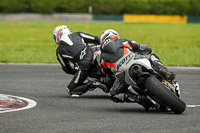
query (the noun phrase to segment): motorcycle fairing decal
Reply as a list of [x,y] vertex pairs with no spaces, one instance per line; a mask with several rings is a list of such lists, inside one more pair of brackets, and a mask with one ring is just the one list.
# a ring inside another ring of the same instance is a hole
[[133,59],[135,55],[135,54],[129,51],[128,54],[127,54],[121,58],[121,59],[116,62],[117,66],[116,64],[115,70],[118,71],[125,71],[125,65],[129,63],[131,59]]

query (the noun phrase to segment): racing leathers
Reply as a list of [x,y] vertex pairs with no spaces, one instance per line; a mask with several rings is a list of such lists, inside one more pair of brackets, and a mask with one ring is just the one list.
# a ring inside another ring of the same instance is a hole
[[151,48],[147,45],[143,44],[139,44],[136,42],[131,40],[125,39],[118,39],[114,40],[110,39],[106,39],[101,46],[101,64],[104,69],[102,70],[106,71],[103,73],[107,73],[114,74],[116,78],[116,79],[113,85],[110,90],[109,95],[112,101],[117,102],[136,102],[140,104],[146,108],[144,109],[148,108],[145,102],[145,97],[137,95],[138,94],[133,95],[129,93],[125,92],[129,86],[129,85],[125,83],[125,70],[118,71],[114,69],[117,61],[119,61],[121,58],[126,56],[131,52],[138,53],[136,54],[140,56],[137,58],[148,58],[152,64],[152,67],[162,75],[166,76],[167,71],[168,72],[167,68],[163,66],[158,57],[154,54],[152,54],[152,52]]
[[[80,95],[88,91],[89,88],[93,87],[92,85],[88,83],[83,83],[86,79],[91,73],[91,72],[95,66],[92,62],[93,61],[94,53],[100,49],[98,45],[99,44],[99,38],[98,36],[94,36],[86,33],[80,32],[76,32],[69,35],[65,35],[61,36],[60,40],[60,44],[58,46],[56,51],[57,59],[60,63],[62,67],[63,71],[69,74],[73,74],[74,76],[66,88],[66,89],[70,95]],[[73,64],[78,67],[76,69],[70,65]],[[97,45],[88,45],[88,43],[97,44]]]

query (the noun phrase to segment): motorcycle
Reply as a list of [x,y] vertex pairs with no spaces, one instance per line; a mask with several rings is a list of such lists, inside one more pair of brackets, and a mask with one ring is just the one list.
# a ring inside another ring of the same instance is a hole
[[172,82],[168,81],[162,76],[152,68],[152,66],[150,62],[147,58],[141,58],[138,54],[130,52],[130,53],[123,57],[119,60],[116,63],[115,68],[115,72],[120,72],[125,71],[125,82],[130,86],[128,89],[129,92],[134,94],[135,92],[146,97],[148,101],[151,105],[151,107],[154,107],[158,109],[167,109],[172,111],[176,114],[180,114],[184,112],[186,107],[186,106],[185,102],[181,100],[180,90],[177,81],[173,80]]
[[[172,81],[167,81],[165,78],[152,68],[152,66],[150,62],[145,56],[143,58],[141,55],[134,53],[130,52],[130,53],[123,57],[119,60],[116,63],[114,68],[116,72],[125,72],[125,82],[129,85],[131,85],[126,90],[134,95],[136,92],[138,95],[142,95],[146,97],[148,103],[150,103],[151,107],[154,108],[173,111],[176,114],[180,114],[184,112],[186,107],[186,106],[185,102],[181,100],[181,97],[180,90],[178,82],[174,80]],[[96,87],[101,89],[106,93],[108,93],[115,79],[114,75],[105,75],[109,77],[103,77],[99,74],[99,70],[95,68],[89,78],[87,78],[87,81],[93,83]],[[94,88],[91,88],[90,91],[94,91]]]

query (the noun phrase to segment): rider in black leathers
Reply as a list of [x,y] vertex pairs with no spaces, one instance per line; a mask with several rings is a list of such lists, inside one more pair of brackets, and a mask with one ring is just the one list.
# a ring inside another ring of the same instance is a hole
[[151,63],[153,68],[164,77],[169,80],[173,80],[176,76],[171,72],[169,72],[167,68],[161,63],[158,57],[154,54],[152,54],[152,52],[151,48],[147,45],[143,44],[139,44],[136,42],[131,40],[125,39],[120,39],[118,33],[114,30],[110,29],[103,32],[100,39],[101,43],[101,56],[100,63],[104,69],[103,68],[103,73],[114,74],[115,74],[116,79],[111,89],[110,90],[109,95],[112,101],[117,102],[136,102],[140,104],[145,107],[145,109],[151,106],[147,104],[144,96],[140,96],[136,94],[134,95],[127,92],[123,92],[127,87],[128,89],[129,85],[125,83],[125,72],[117,72],[114,70],[115,64],[121,57],[125,56],[128,52],[129,51],[131,51],[140,55],[141,55],[141,58],[145,58],[144,57],[149,59]]
[[[58,26],[54,29],[53,36],[53,37],[55,41],[58,45],[56,52],[57,58],[61,65],[63,70],[64,71],[69,74],[73,74],[74,76],[73,78],[66,88],[66,89],[71,96],[79,96],[86,92],[90,89],[92,88],[96,88],[96,86],[90,82],[86,83],[83,83],[86,79],[88,76],[95,77],[100,75],[95,73],[93,74],[92,72],[95,68],[95,64],[94,59],[96,51],[100,50],[100,46],[98,45],[88,45],[88,43],[97,44],[99,44],[100,41],[98,36],[94,36],[86,33],[80,32],[71,33],[70,29],[66,26],[64,25],[60,25],[62,26]],[[76,69],[70,65],[73,64],[78,68]]]

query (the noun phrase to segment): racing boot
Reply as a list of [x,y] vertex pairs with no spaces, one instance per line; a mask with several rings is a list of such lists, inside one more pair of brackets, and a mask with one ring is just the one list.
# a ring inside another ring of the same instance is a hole
[[83,94],[90,90],[91,89],[95,90],[93,89],[97,87],[95,86],[90,82],[89,83],[83,84],[79,86],[78,86],[75,88],[71,90],[67,87],[66,88],[66,89],[70,96],[71,95],[73,97],[79,97]]
[[150,57],[150,60],[152,64],[152,66],[154,69],[155,70],[160,74],[167,80],[171,82],[171,81],[175,79],[175,74],[174,73],[169,71],[167,68],[167,67],[164,66],[161,62],[159,58],[156,54],[152,54]]
[[109,97],[110,96],[112,101],[119,103],[127,102],[128,103],[137,103],[141,105],[145,108],[146,111],[148,111],[148,110],[151,106],[151,104],[150,104],[145,96],[133,94],[131,93],[121,93],[117,95],[111,96],[111,93],[109,93]]
[[84,94],[80,92],[81,93],[75,92],[70,91],[66,86],[66,91],[68,92],[71,97],[80,97],[80,95]]
[[124,100],[124,93],[116,94],[118,95],[113,95],[110,93],[109,92],[109,96],[113,102],[120,103],[126,102]]
[[131,93],[125,93],[124,96],[124,101],[127,102],[133,102],[137,103],[141,105],[145,108],[145,111],[148,111],[151,106],[151,104],[149,103],[147,98],[143,95],[138,95]]
[[99,88],[106,93],[110,92],[109,91],[109,87],[108,87],[104,84],[100,82],[96,81],[93,83],[93,87],[94,86],[97,88]]
[[172,72],[168,71],[168,69],[166,67],[162,66],[160,66],[160,69],[158,71],[165,79],[171,82],[172,81],[175,79],[175,74]]

